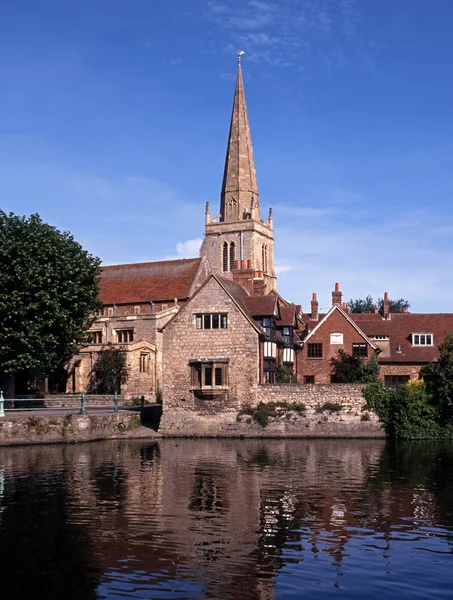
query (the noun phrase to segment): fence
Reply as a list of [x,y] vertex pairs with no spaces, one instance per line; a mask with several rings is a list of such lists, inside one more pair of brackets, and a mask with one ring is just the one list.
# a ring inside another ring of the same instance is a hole
[[5,399],[3,395],[3,391],[0,390],[0,418],[5,417],[7,412],[46,411],[77,411],[82,415],[87,414],[87,408],[111,408],[116,414],[119,409],[120,399],[118,394],[111,396],[87,396],[84,391],[78,396],[53,397],[37,398],[19,398]]

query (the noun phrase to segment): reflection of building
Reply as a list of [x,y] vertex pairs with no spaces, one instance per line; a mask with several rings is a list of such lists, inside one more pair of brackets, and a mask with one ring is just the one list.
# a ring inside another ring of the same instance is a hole
[[[382,561],[385,569],[399,538],[417,536],[417,527],[436,522],[451,526],[451,448],[399,447],[397,451],[378,440],[273,440],[166,440],[147,444],[135,442],[24,448],[0,448],[0,470],[5,470],[4,511],[2,518],[7,520],[8,540],[14,540],[15,556],[22,555],[20,544],[31,541],[23,532],[24,514],[36,515],[35,501],[46,507],[45,531],[46,539],[35,562],[42,566],[55,546],[66,557],[82,539],[84,550],[73,555],[73,569],[83,565],[85,578],[96,580],[105,596],[124,585],[149,598],[177,588],[181,598],[191,590],[202,590],[205,598],[219,599],[272,600],[280,574],[298,571],[301,594],[315,589],[315,578],[343,586],[340,576],[359,559],[357,553],[375,547],[377,569]],[[9,577],[17,577],[17,570],[5,570],[4,586]],[[14,521],[7,515],[14,508]],[[30,493],[24,496],[24,481]],[[401,554],[400,547],[393,558]]]

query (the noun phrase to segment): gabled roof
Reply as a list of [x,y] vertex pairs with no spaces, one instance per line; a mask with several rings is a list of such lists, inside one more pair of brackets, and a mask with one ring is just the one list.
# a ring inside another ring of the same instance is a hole
[[[388,336],[390,340],[389,344],[390,356],[380,357],[380,362],[414,363],[421,363],[430,362],[439,358],[438,346],[443,340],[447,334],[453,331],[453,313],[391,313],[390,319],[383,319],[380,314],[369,313],[359,314],[349,315],[353,320],[368,337],[381,336]],[[412,335],[418,333],[433,334],[433,346],[412,346]]]
[[297,306],[293,304],[288,305],[290,306],[281,306],[280,311],[281,315],[279,320],[277,322],[277,326],[295,327],[297,324],[297,317],[296,319],[297,311]]
[[304,338],[304,342],[306,342],[316,333],[319,328],[325,324],[328,319],[335,311],[339,311],[340,313],[350,324],[364,340],[367,343],[375,350],[378,350],[378,346],[375,345],[360,328],[341,307],[336,303],[317,323],[313,330]]
[[99,299],[104,304],[131,304],[135,303],[171,301],[175,298],[184,299],[189,298],[192,285],[198,272],[202,259],[197,258],[193,259],[187,259],[140,263],[106,266],[102,268]]
[[245,302],[249,297],[248,292],[241,286],[235,283],[230,280],[214,274],[211,274],[209,278],[201,285],[189,300],[181,309],[181,310],[172,317],[159,331],[163,331],[173,320],[177,318],[180,313],[190,307],[190,301],[195,298],[208,283],[213,279],[223,288],[226,293],[232,300],[257,332],[262,335],[265,335],[265,332],[261,326],[253,319],[248,310]]
[[244,298],[245,305],[250,315],[254,317],[279,316],[278,304],[277,297],[273,294],[262,296],[248,296]]

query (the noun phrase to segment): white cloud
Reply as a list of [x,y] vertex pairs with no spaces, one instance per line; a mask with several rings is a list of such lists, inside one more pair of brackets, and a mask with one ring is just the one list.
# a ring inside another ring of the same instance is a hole
[[177,258],[191,258],[198,257],[200,248],[202,243],[202,238],[193,238],[195,239],[190,239],[184,242],[178,242],[176,246]]
[[292,271],[293,271],[293,268],[289,265],[276,265],[275,267],[275,271],[277,275],[278,275]]

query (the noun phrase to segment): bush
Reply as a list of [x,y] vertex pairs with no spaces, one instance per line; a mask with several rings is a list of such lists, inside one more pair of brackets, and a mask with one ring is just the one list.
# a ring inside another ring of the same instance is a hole
[[332,413],[339,412],[343,409],[342,405],[338,403],[332,402],[325,402],[325,403],[316,407],[315,412],[317,413],[321,413],[325,411]]
[[410,383],[393,390],[385,390],[378,384],[371,384],[362,391],[367,403],[368,407],[378,415],[383,424],[387,434],[392,437],[403,439],[417,439],[443,437],[445,434],[439,426],[439,412],[431,402],[431,396],[427,393],[425,385],[421,382],[415,385]]
[[245,407],[238,412],[237,420],[240,420],[241,415],[249,415],[265,429],[269,423],[269,419],[277,417],[281,413],[288,415],[288,413],[293,412],[300,414],[304,414],[306,410],[305,404],[299,403],[274,402],[265,403],[260,402],[255,409],[249,406]]
[[343,350],[339,350],[338,354],[338,358],[333,357],[329,360],[332,367],[332,383],[368,383],[377,381],[379,376],[379,367],[376,355],[373,355],[368,362],[364,362],[360,357],[354,356],[347,353]]
[[126,383],[129,375],[129,370],[127,364],[126,353],[123,348],[116,348],[110,345],[100,350],[93,367],[88,386],[88,393],[95,394],[111,394],[120,393],[122,384]]

